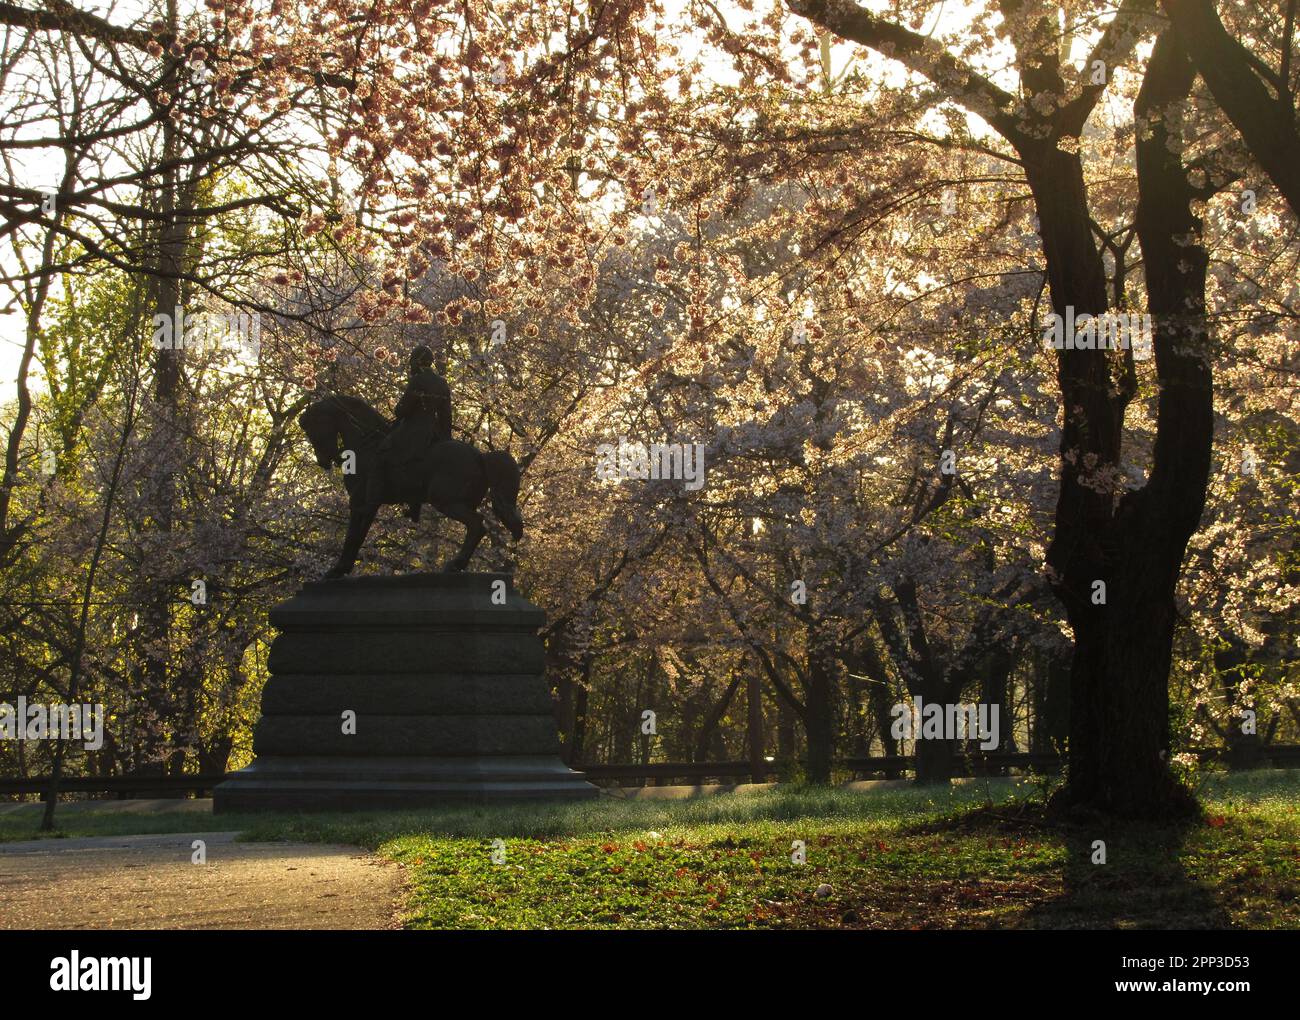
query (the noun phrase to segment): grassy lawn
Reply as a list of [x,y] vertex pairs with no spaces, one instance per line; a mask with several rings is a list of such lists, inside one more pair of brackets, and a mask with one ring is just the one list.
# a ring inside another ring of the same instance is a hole
[[[1064,826],[1043,821],[1040,788],[1025,781],[997,780],[940,788],[871,791],[791,788],[675,801],[626,801],[449,809],[435,812],[254,817],[173,815],[133,818],[135,832],[241,828],[245,838],[318,840],[359,844],[396,859],[406,868],[411,890],[407,924],[419,928],[673,928],[1154,927],[1159,928],[1300,927],[1300,772],[1206,777],[1201,787],[1207,818],[1190,826]],[[61,814],[68,834],[90,834],[103,820],[88,812]],[[23,831],[11,815],[0,815],[0,838],[32,838],[31,823]],[[1106,864],[1092,864],[1095,840],[1105,842]],[[795,840],[805,846],[806,864],[791,861]],[[505,858],[493,863],[494,839]]]

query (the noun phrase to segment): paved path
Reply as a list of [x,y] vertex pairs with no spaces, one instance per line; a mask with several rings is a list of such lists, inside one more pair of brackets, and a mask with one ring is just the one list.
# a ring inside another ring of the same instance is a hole
[[[0,844],[0,929],[219,929],[368,929],[396,927],[403,882],[398,866],[348,846],[301,843],[235,843],[233,832],[195,832],[184,834],[55,839]],[[197,838],[206,842],[207,864],[192,864],[192,844]]]

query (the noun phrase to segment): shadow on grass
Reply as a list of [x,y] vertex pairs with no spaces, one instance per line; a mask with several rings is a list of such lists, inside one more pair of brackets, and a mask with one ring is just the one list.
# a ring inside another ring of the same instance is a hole
[[[1063,875],[1064,888],[1060,895],[1027,912],[1023,920],[1026,927],[1049,928],[1089,927],[1181,930],[1230,928],[1233,921],[1214,891],[1188,874],[1183,862],[1186,845],[1194,829],[1204,824],[1198,820],[1166,825],[1136,824],[1117,826],[1067,826],[1061,833],[1067,854]],[[1105,863],[1094,863],[1100,852],[1099,842],[1104,844]]]
[[1023,802],[1003,807],[982,807],[935,822],[923,823],[903,831],[917,835],[1030,837],[1056,846],[1062,855],[1050,893],[1003,922],[1015,927],[1039,929],[1220,929],[1234,926],[1232,918],[1216,891],[1190,874],[1185,865],[1191,839],[1206,823],[1201,820],[1164,824],[1125,822],[1100,819],[1090,822],[1065,821],[1049,814],[1041,803]]

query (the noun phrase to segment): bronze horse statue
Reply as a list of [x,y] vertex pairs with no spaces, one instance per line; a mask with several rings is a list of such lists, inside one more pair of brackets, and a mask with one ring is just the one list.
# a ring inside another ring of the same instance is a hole
[[350,519],[346,538],[336,564],[324,575],[333,579],[350,573],[380,506],[386,504],[425,505],[466,526],[466,535],[458,553],[442,568],[446,571],[463,571],[487,531],[478,507],[490,492],[493,513],[517,541],[523,536],[523,520],[516,505],[521,475],[516,461],[505,451],[482,452],[473,446],[453,439],[431,443],[415,468],[394,470],[386,463],[378,448],[393,424],[366,402],[351,396],[332,395],[313,402],[297,419],[313,446],[317,463],[326,470],[345,463],[345,452],[353,454],[354,471],[343,473],[350,504]]

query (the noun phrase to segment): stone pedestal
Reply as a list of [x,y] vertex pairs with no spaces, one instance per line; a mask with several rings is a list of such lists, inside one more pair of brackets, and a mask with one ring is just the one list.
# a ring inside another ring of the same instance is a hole
[[[270,620],[280,632],[271,646],[261,717],[254,732],[255,761],[214,788],[214,811],[388,809],[511,799],[598,797],[599,791],[560,761],[558,734],[544,677],[543,612],[515,592],[508,574],[464,573],[349,578],[307,583],[296,596],[272,609]],[[345,712],[355,712],[355,733],[345,732]]]

